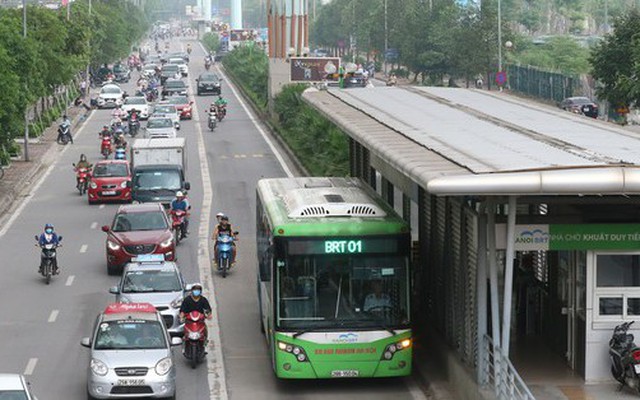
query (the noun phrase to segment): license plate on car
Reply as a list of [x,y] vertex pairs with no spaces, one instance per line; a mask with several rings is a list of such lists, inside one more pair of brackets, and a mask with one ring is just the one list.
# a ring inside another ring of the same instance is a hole
[[634,364],[634,369],[636,374],[640,374],[640,364]]
[[331,377],[335,378],[339,378],[358,377],[359,375],[359,371],[357,370],[335,370],[331,372]]
[[116,193],[116,191],[103,191],[102,194],[105,195],[115,195]]
[[143,379],[118,379],[117,382],[117,386],[144,386],[145,384],[145,380]]

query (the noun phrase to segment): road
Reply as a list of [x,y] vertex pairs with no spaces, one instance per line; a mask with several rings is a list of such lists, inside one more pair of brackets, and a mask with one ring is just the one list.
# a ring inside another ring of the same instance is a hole
[[[231,87],[227,79],[223,85],[223,92],[229,103],[227,117],[213,133],[206,130],[205,111],[214,97],[195,97],[198,112],[193,121],[183,121],[180,133],[188,142],[188,176],[192,186],[189,195],[194,211],[190,228],[192,235],[178,247],[179,263],[187,282],[204,281],[205,295],[217,301],[219,330],[220,349],[225,369],[215,369],[222,365],[215,352],[210,352],[210,363],[192,371],[176,349],[178,398],[202,400],[212,398],[212,393],[221,398],[242,399],[313,399],[331,396],[337,399],[409,399],[424,398],[412,379],[337,381],[279,381],[273,377],[264,338],[259,331],[255,279],[255,185],[259,178],[286,176],[286,170]],[[119,280],[107,275],[105,260],[105,236],[99,226],[110,224],[118,205],[88,205],[86,199],[75,191],[75,176],[71,166],[84,152],[93,163],[99,159],[99,142],[96,132],[111,119],[109,110],[97,110],[76,133],[75,144],[67,147],[15,210],[1,223],[0,254],[4,254],[0,284],[0,339],[0,372],[25,373],[40,400],[65,400],[86,398],[86,374],[89,350],[80,346],[80,338],[89,335],[95,316],[114,298],[106,291]],[[208,232],[212,225],[200,227],[202,217],[205,223],[220,210],[228,214],[240,234],[238,266],[226,279],[213,275],[213,294],[207,282],[211,279],[204,255],[212,250],[205,235],[194,234]],[[62,273],[47,287],[36,272],[39,261],[39,250],[33,246],[33,236],[40,233],[45,222],[54,224],[58,233],[64,235],[63,246],[58,253]],[[191,88],[195,89],[195,77],[204,70],[202,49],[194,43],[189,78]],[[133,72],[132,83],[123,86],[132,93],[137,73]],[[187,42],[174,41],[174,48],[184,48]],[[210,208],[202,209],[203,199]],[[209,180],[203,184],[203,173]]]

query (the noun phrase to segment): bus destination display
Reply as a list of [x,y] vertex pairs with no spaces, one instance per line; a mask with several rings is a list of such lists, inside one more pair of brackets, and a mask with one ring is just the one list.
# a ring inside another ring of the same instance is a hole
[[397,253],[398,251],[398,239],[392,238],[364,238],[354,239],[356,238],[342,239],[332,238],[330,239],[300,240],[292,240],[288,241],[288,253],[292,255],[313,254],[318,254],[335,255]]

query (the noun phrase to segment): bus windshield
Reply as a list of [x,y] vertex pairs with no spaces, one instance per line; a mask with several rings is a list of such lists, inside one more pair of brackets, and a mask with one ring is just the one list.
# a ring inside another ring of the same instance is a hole
[[345,256],[309,254],[305,255],[293,255],[289,254],[285,262],[277,262],[278,296],[278,324],[281,329],[307,330],[348,329],[391,329],[408,326],[409,322],[408,261],[407,257],[399,255],[357,255]]

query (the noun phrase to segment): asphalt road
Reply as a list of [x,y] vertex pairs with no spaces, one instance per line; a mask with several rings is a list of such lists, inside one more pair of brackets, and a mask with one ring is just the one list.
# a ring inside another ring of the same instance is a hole
[[[1,225],[9,227],[0,238],[0,253],[3,257],[0,285],[0,372],[25,373],[40,400],[65,400],[86,398],[86,372],[88,364],[88,350],[80,346],[80,338],[89,335],[95,316],[114,298],[106,291],[119,280],[107,275],[105,260],[105,235],[99,227],[111,222],[118,205],[88,206],[85,196],[79,196],[75,188],[75,176],[71,166],[84,152],[92,163],[100,159],[97,131],[111,120],[110,111],[97,110],[78,131],[75,144],[68,146],[42,180],[32,188],[22,203]],[[194,210],[190,230],[193,234],[178,247],[179,264],[188,283],[203,280],[198,264],[204,252],[195,233],[200,230],[203,196],[207,198],[207,185],[202,184],[201,150],[205,150],[212,194],[211,215],[224,210],[240,234],[238,267],[225,279],[213,274],[214,292],[204,294],[217,300],[226,390],[222,393],[233,399],[311,399],[331,397],[337,399],[412,399],[424,398],[412,379],[374,380],[278,381],[273,375],[264,339],[259,330],[255,277],[255,185],[259,178],[287,176],[284,168],[231,88],[230,82],[224,81],[223,94],[229,101],[227,117],[214,132],[207,131],[205,110],[215,97],[195,97],[198,117],[191,121],[183,121],[180,135],[188,138],[188,177],[192,185],[189,196]],[[62,272],[48,287],[36,272],[40,254],[34,243],[33,236],[40,233],[45,223],[53,223],[58,233],[64,235],[63,246],[58,253]],[[194,371],[188,367],[176,348],[178,399],[209,400],[215,380],[204,364]],[[194,42],[189,80],[194,89],[196,76],[204,70],[202,49]],[[134,72],[132,82],[123,86],[132,93],[138,74]],[[199,134],[204,138],[205,149],[198,149]],[[174,41],[173,48],[182,48],[187,42]]]

